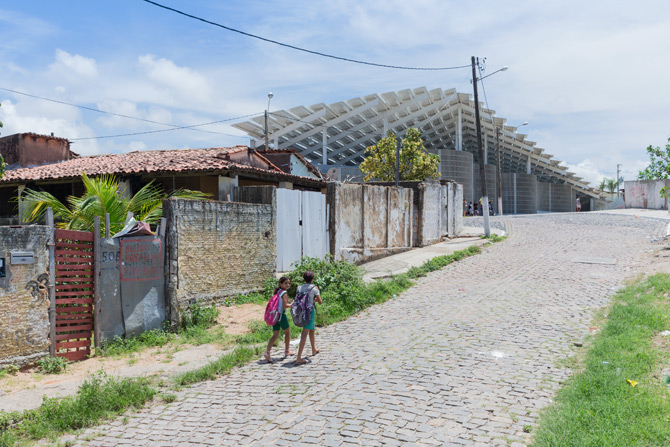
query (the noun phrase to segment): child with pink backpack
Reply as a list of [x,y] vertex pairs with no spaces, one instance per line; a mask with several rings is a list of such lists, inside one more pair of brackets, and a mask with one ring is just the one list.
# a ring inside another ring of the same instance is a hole
[[291,285],[290,278],[284,276],[279,279],[278,287],[275,289],[273,297],[270,300],[266,309],[265,320],[268,325],[273,325],[273,335],[269,341],[267,349],[263,356],[268,363],[272,363],[271,350],[278,338],[280,329],[284,331],[284,337],[285,347],[284,356],[295,355],[290,350],[290,332],[289,323],[284,310],[291,307],[287,291]]

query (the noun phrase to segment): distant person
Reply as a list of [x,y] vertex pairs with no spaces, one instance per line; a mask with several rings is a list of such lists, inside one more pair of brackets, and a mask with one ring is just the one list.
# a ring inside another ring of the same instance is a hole
[[463,203],[463,214],[464,218],[468,213],[469,207],[467,200],[464,200]]
[[492,200],[490,198],[488,202],[489,210],[489,214],[493,216],[495,215],[493,208]]
[[314,272],[308,270],[303,273],[303,278],[305,283],[298,287],[296,294],[296,298],[301,294],[307,294],[307,304],[312,310],[311,318],[308,324],[304,326],[301,335],[300,342],[295,364],[305,364],[307,361],[302,358],[302,354],[308,337],[309,337],[313,356],[320,352],[315,345],[315,327],[316,303],[322,304],[322,300],[318,287],[313,284],[314,278],[315,277]]
[[291,281],[290,278],[283,276],[278,280],[278,287],[275,288],[274,293],[280,292],[279,301],[279,311],[281,315],[279,320],[273,327],[273,334],[268,344],[267,349],[263,357],[267,362],[272,363],[271,350],[278,338],[280,329],[284,331],[284,345],[285,343],[284,358],[295,354],[290,351],[290,329],[288,320],[285,311],[292,306],[289,303],[289,296],[287,292],[291,285]]
[[479,216],[479,209],[478,205],[479,205],[476,201],[474,204],[474,216]]
[[469,216],[473,216],[474,214],[473,204],[471,201],[468,206],[468,214]]
[[576,211],[579,212],[581,211],[581,204],[580,199],[578,196],[576,199]]

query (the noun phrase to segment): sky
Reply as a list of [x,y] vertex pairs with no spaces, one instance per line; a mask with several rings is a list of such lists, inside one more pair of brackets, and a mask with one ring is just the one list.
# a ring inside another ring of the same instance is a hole
[[[214,22],[284,43],[334,55],[383,64],[423,67],[469,66],[471,55],[486,59],[486,74],[506,65],[510,68],[484,80],[487,105],[511,125],[529,121],[520,131],[594,186],[604,177],[615,178],[618,163],[624,179],[631,180],[648,164],[647,145],[664,146],[670,137],[670,5],[667,0],[607,0],[544,2],[527,0],[466,2],[447,0],[343,0],[315,1],[159,0],[162,4]],[[235,118],[264,112],[271,91],[271,110],[339,101],[375,93],[420,87],[450,89],[472,94],[470,68],[444,71],[409,71],[366,66],[320,57],[254,39],[171,12],[141,0],[90,1],[8,0],[0,3],[0,116],[2,136],[25,131],[70,138],[73,151],[86,155],[142,150],[217,147],[249,143],[249,137],[229,124],[246,120]],[[17,92],[146,120],[129,119],[26,96]],[[230,120],[193,129],[164,130],[169,128]],[[114,136],[151,131],[162,131],[142,135]]]

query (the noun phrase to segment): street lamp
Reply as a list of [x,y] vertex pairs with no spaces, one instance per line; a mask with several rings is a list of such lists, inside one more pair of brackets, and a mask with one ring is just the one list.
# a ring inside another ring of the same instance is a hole
[[269,150],[269,138],[268,119],[269,113],[270,101],[273,97],[273,93],[269,92],[267,96],[268,96],[268,104],[265,113],[265,127],[264,131],[265,137],[265,150]]
[[[502,196],[501,168],[500,149],[500,135],[499,135],[501,131],[500,127],[496,126],[496,141],[497,163],[497,173],[498,195],[498,212],[501,217],[503,215]],[[527,121],[515,127],[518,128],[529,124]]]
[[484,231],[486,237],[490,237],[491,232],[490,229],[489,215],[488,198],[486,180],[486,171],[484,161],[484,152],[482,142],[482,136],[480,118],[477,85],[478,81],[494,74],[498,72],[508,70],[506,66],[489,74],[481,78],[476,78],[476,68],[479,64],[479,59],[472,56],[471,60],[472,70],[472,81],[474,92],[475,112],[475,116],[477,139],[480,167],[481,190],[482,194],[481,202],[484,220]]

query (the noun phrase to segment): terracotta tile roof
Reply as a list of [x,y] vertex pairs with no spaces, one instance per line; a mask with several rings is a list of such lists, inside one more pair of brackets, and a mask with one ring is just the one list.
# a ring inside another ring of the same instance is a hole
[[77,178],[83,173],[92,176],[104,174],[126,175],[133,174],[156,174],[212,172],[216,171],[223,172],[232,171],[254,173],[260,175],[275,177],[287,181],[294,181],[298,180],[312,184],[324,182],[312,178],[297,176],[284,173],[280,169],[273,165],[268,169],[259,168],[226,159],[226,155],[249,150],[248,146],[237,146],[224,148],[145,151],[138,151],[120,154],[110,154],[94,156],[84,156],[52,164],[6,171],[4,175],[0,180],[0,184],[19,183],[42,180],[52,180]]

